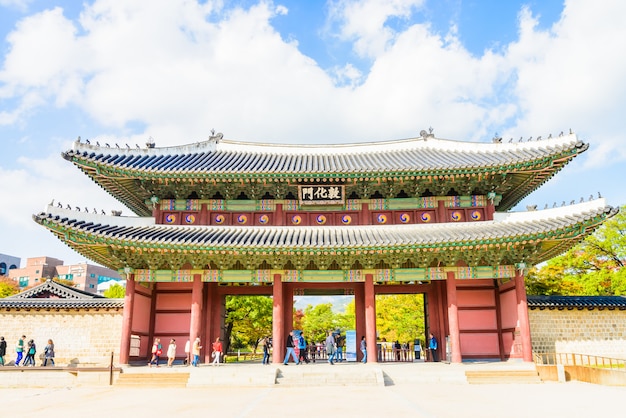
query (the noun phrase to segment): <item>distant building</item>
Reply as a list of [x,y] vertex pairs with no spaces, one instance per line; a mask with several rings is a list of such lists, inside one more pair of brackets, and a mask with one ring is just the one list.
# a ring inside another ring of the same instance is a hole
[[8,271],[14,269],[19,268],[21,261],[19,257],[9,256],[11,255],[0,254],[0,276],[4,275],[8,276]]
[[98,284],[112,280],[121,281],[120,275],[114,270],[99,266],[86,263],[86,262],[68,265],[64,265],[62,260],[57,259],[50,257],[36,257],[27,259],[25,268],[10,269],[9,276],[19,282],[20,288],[24,288],[42,283],[54,277],[72,282],[74,288],[95,294],[98,294]]

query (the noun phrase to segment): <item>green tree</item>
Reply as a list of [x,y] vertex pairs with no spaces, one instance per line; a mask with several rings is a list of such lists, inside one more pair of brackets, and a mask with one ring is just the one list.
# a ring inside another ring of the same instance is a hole
[[113,284],[113,285],[108,288],[108,289],[104,291],[103,295],[108,298],[124,298],[125,296],[125,287],[119,284]]
[[16,294],[20,292],[19,286],[16,281],[6,276],[0,276],[0,298],[4,298]]
[[425,334],[424,315],[424,298],[422,294],[409,294],[405,295],[380,295],[376,297],[376,317],[377,330],[381,339],[384,338],[388,341],[393,341],[398,340],[401,342],[412,341],[416,338],[420,338]]
[[626,295],[626,271],[624,267],[626,262],[626,207],[621,207],[619,213],[608,220],[594,233],[565,253],[550,260],[540,268],[531,269],[526,278],[526,289],[528,294],[535,295]]
[[309,341],[324,341],[325,338],[328,331],[337,329],[337,316],[332,312],[332,303],[325,303],[314,306],[309,305],[305,308],[302,320],[302,326],[303,330],[308,337]]
[[233,349],[251,347],[255,353],[261,339],[272,334],[272,316],[273,308],[272,299],[267,296],[227,296],[226,301],[225,335],[224,350],[228,351],[232,342]]

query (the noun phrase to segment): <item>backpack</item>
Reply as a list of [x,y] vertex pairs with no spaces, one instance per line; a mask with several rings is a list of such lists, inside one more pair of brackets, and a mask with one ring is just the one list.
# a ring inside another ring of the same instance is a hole
[[306,348],[306,341],[302,335],[300,335],[299,340],[298,347],[301,348]]

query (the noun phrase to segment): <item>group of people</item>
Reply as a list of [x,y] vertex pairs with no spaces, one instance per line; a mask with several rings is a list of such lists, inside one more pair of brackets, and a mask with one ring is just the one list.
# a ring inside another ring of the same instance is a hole
[[[201,344],[201,340],[198,336],[192,344],[190,340],[187,341],[185,345],[185,353],[186,357],[184,361],[184,365],[198,367],[200,360],[200,353],[202,348]],[[153,366],[159,367],[159,362],[162,355],[162,349],[163,349],[160,338],[155,338],[151,350],[151,359],[148,364],[149,368]],[[212,365],[219,365],[223,355],[223,348],[219,336],[212,345]],[[167,366],[171,368],[176,358],[177,348],[175,339],[172,337],[167,348]]]
[[[33,339],[26,341],[26,336],[22,335],[18,340],[15,347],[16,359],[14,364],[16,367],[23,366],[28,366],[33,367],[36,365],[35,358],[37,351],[36,345]],[[53,342],[50,338],[44,350],[43,363],[44,368],[49,363],[53,366],[55,365],[54,360],[55,355]],[[5,358],[7,351],[7,343],[4,336],[0,336],[0,366],[6,366]]]
[[[328,331],[326,339],[323,344],[309,344],[306,339],[302,330],[296,334],[292,330],[287,337],[285,345],[286,352],[283,364],[288,365],[290,356],[294,361],[297,366],[303,362],[308,364],[311,360],[315,362],[317,357],[321,357],[321,351],[323,350],[327,356],[328,363],[332,365],[336,362],[343,362],[343,352],[345,344],[345,338],[338,333],[332,331]],[[264,353],[263,364],[269,364],[269,352],[267,348],[267,344],[264,344]],[[268,336],[264,341],[269,341]],[[310,360],[307,353],[311,356]]]

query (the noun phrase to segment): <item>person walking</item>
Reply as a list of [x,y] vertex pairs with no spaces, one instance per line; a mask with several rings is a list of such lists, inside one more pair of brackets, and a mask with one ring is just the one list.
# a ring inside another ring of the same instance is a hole
[[360,349],[363,355],[361,362],[365,364],[367,361],[367,354],[366,341],[365,336],[362,336],[362,338],[360,344]]
[[336,347],[337,345],[336,354],[336,361],[339,362],[343,362],[343,357],[345,342],[345,337],[343,337],[339,332],[336,336]]
[[293,359],[297,366],[299,363],[299,361],[297,357],[294,349],[293,332],[292,330],[287,337],[286,342],[286,354],[283,363],[284,365],[288,365],[288,360],[291,355]]
[[219,366],[220,364],[220,357],[221,357],[223,353],[223,349],[222,344],[219,337],[217,337],[215,341],[212,345],[212,355],[214,359],[213,360],[212,365],[215,366],[215,365]]
[[328,357],[328,363],[334,366],[334,362],[337,348],[336,341],[334,335],[332,331],[328,331],[328,335],[326,339],[326,350]]
[[267,365],[269,365],[270,351],[270,341],[269,337],[266,336],[263,340],[262,345],[263,343],[263,357],[262,364]]
[[6,355],[6,351],[7,345],[4,337],[2,336],[0,336],[0,366],[4,366],[5,365],[4,356]]
[[438,355],[437,351],[438,347],[437,339],[435,337],[431,332],[429,335],[429,350],[431,357],[431,361],[436,362],[438,362]]
[[55,358],[54,345],[53,340],[49,339],[47,345],[45,346],[44,353],[44,359],[43,366],[46,367],[48,362],[49,360],[51,364],[51,365],[55,367],[54,356]]
[[28,341],[27,346],[26,356],[24,360],[23,366],[27,366],[27,365],[32,367],[36,365],[35,363],[36,345],[33,339],[32,339]]
[[19,338],[15,348],[17,357],[16,356],[15,365],[17,367],[21,364],[19,364],[23,357],[24,346],[24,342],[26,338],[24,335],[20,338]]
[[198,367],[199,360],[200,356],[200,351],[202,348],[201,344],[200,346],[200,341],[201,341],[199,337],[197,337],[194,342],[193,345],[192,349],[193,359],[192,364],[194,367]]
[[309,362],[309,360],[307,356],[307,342],[304,336],[303,332],[301,332],[299,338],[298,337],[299,358],[299,364],[300,364],[304,361],[307,365]]
[[160,357],[162,353],[162,346],[160,342],[160,338],[155,338],[153,344],[151,352],[152,352],[152,356],[150,361],[148,364],[151,368],[154,363],[157,367],[159,367],[159,363]]
[[185,366],[189,366],[191,361],[190,356],[191,343],[189,338],[185,344],[185,345],[184,349],[186,357],[184,361]]
[[168,360],[167,365],[168,367],[172,367],[174,361],[176,356],[176,344],[175,339],[171,339],[169,345],[168,344],[167,354]]

